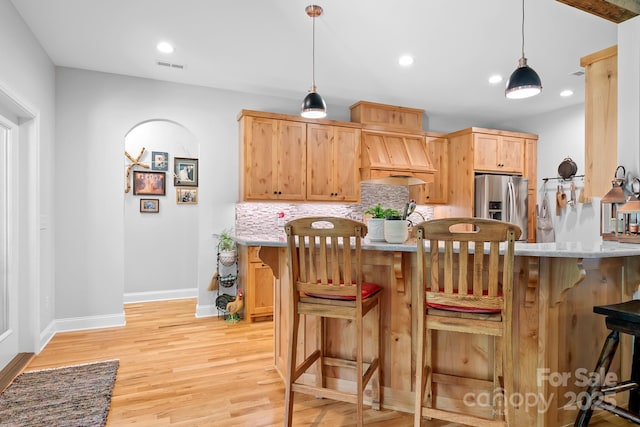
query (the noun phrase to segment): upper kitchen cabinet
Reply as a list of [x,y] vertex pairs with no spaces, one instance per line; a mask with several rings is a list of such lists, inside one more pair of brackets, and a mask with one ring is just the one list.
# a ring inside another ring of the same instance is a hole
[[351,117],[351,121],[361,123],[369,127],[373,127],[378,126],[385,129],[392,129],[422,132],[422,117],[425,110],[405,107],[381,104],[365,101],[360,101],[350,106]]
[[243,114],[240,118],[241,160],[241,199],[246,200],[285,200],[298,201],[305,200],[306,194],[306,123],[268,117],[256,117]]
[[358,202],[360,194],[360,154],[361,124],[329,120],[308,120],[300,117],[266,112],[244,110],[239,114],[241,158],[241,186],[240,199],[246,201],[315,201]]
[[432,165],[435,170],[433,177],[433,181],[420,185],[411,185],[409,188],[410,198],[414,199],[420,204],[444,204],[448,202],[448,140],[445,134],[440,135],[432,132],[427,132],[425,139],[426,149]]
[[525,143],[523,138],[496,134],[492,134],[473,132],[474,167],[475,171],[480,171],[504,174],[523,174],[524,166]]
[[475,217],[474,207],[475,191],[475,174],[490,173],[508,175],[521,175],[528,179],[529,190],[528,211],[529,226],[528,241],[535,241],[535,227],[531,228],[535,217],[536,194],[537,144],[537,135],[532,134],[477,128],[469,128],[446,135],[448,139],[448,199],[446,205],[436,206],[434,213],[436,218],[449,217]]
[[334,201],[355,202],[359,201],[360,180],[359,173],[360,129],[347,127],[316,124],[307,124],[307,165],[306,170],[307,190],[306,199],[312,201]]

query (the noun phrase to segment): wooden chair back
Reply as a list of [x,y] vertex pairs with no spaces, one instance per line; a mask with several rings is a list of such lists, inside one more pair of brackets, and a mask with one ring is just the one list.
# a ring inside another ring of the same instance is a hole
[[[488,312],[498,312],[504,310],[506,298],[511,298],[513,278],[514,258],[514,242],[521,236],[521,229],[516,225],[491,219],[471,218],[447,218],[422,222],[417,227],[418,277],[422,278],[427,304],[432,304],[447,308],[455,307],[464,310],[484,310]],[[425,277],[424,273],[428,267],[430,273]],[[458,258],[454,257],[455,252],[459,253]],[[425,247],[428,241],[430,250]]]
[[315,296],[322,296],[326,298],[356,300],[359,304],[362,298],[361,241],[367,232],[367,227],[362,223],[350,219],[330,217],[308,217],[294,220],[287,223],[285,227],[290,262],[291,282],[295,292]]

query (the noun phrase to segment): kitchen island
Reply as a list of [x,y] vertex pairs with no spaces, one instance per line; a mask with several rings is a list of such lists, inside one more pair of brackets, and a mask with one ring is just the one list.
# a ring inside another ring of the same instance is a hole
[[[603,317],[592,312],[593,305],[607,304],[631,299],[640,281],[640,245],[606,242],[588,246],[575,243],[516,244],[513,314],[514,374],[516,385],[511,401],[516,407],[516,426],[559,426],[573,423],[576,410],[575,405],[595,364],[607,332]],[[383,407],[408,412],[413,412],[415,364],[417,348],[416,321],[421,312],[414,302],[417,285],[415,244],[372,243],[365,240],[363,246],[364,280],[379,283],[385,289],[382,300],[383,378]],[[285,372],[288,341],[288,299],[289,283],[284,236],[238,236],[239,245],[261,246],[260,258],[271,267],[276,278],[274,317],[274,364],[281,374]],[[487,365],[493,363],[492,338],[467,336],[459,333],[445,333],[437,336],[435,345],[438,352],[434,362],[437,371],[446,373],[452,366],[461,367],[478,378],[488,378]],[[439,385],[435,396],[438,407],[466,407],[475,412],[487,416],[491,413],[490,390],[484,391],[462,389],[454,384]],[[351,351],[354,330],[343,321],[328,323],[327,338],[333,352]],[[631,339],[625,335],[612,369],[622,379],[630,376]],[[306,350],[303,332],[298,344],[299,354]],[[311,319],[304,324],[310,333],[316,325]],[[334,382],[339,387],[350,387],[349,381]],[[619,404],[624,395],[616,396]]]

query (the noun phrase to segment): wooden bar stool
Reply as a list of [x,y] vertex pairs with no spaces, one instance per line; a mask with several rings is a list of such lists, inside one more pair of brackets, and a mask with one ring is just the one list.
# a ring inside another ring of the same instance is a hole
[[[588,426],[592,415],[595,408],[604,409],[636,424],[640,424],[640,300],[633,300],[611,305],[595,306],[593,312],[606,316],[606,327],[611,330],[604,344],[601,353],[591,377],[590,385],[587,389],[586,394],[581,403],[574,427]],[[612,385],[604,383],[619,344],[620,332],[634,336],[634,345],[630,380],[618,382]],[[629,399],[628,410],[607,401],[605,396],[629,391]]]
[[[473,218],[449,218],[423,222],[417,225],[417,274],[420,286],[416,288],[418,306],[422,311],[417,323],[418,328],[414,420],[414,427],[421,426],[423,416],[471,426],[514,426],[514,414],[508,404],[514,388],[512,336],[512,290],[514,262],[514,242],[522,235],[519,226],[497,220]],[[437,347],[434,343],[440,332],[487,336],[488,349],[477,351],[486,354],[486,373],[470,372],[466,354],[444,356],[433,351]],[[473,412],[468,404],[473,404],[482,393],[491,396],[490,402],[505,402],[492,408],[490,414]],[[471,397],[469,402],[463,397],[441,396],[440,387],[460,390]],[[444,370],[434,362],[438,360],[447,366]],[[446,406],[438,403],[445,400],[449,401]]]
[[[364,390],[371,379],[372,386],[371,400],[373,409],[381,409],[381,366],[379,360],[381,352],[380,327],[380,297],[383,289],[377,284],[363,282],[361,241],[367,232],[367,227],[362,223],[348,219],[329,217],[309,217],[291,221],[286,224],[290,286],[289,301],[289,340],[285,396],[285,426],[292,426],[294,393],[298,392],[357,404],[357,426],[363,426],[363,408]],[[347,319],[355,329],[355,358],[350,358],[346,355],[329,354],[327,347],[329,341],[325,335],[326,319]],[[305,349],[298,364],[298,339],[301,316],[317,317],[315,349]],[[327,368],[337,373],[343,369],[355,370],[355,391],[327,387]],[[367,341],[372,343],[371,357],[366,362],[364,355],[364,316],[372,310],[375,315]],[[314,366],[315,379],[313,384],[301,377]]]

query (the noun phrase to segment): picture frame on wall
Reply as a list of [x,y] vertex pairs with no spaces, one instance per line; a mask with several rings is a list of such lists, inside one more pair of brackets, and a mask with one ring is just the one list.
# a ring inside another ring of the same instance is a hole
[[160,152],[152,151],[152,156],[151,169],[161,171],[168,171],[169,157],[168,152]]
[[166,183],[166,176],[165,172],[134,171],[133,174],[134,187],[133,192],[134,195],[165,195]]
[[176,190],[176,200],[177,204],[198,204],[198,193],[197,188],[192,188],[188,187],[184,188],[179,186]]
[[174,160],[174,185],[179,186],[198,187],[198,158],[182,158],[176,157]]
[[144,199],[140,199],[140,212],[143,213],[158,213],[159,211],[159,199],[146,199],[142,198]]

